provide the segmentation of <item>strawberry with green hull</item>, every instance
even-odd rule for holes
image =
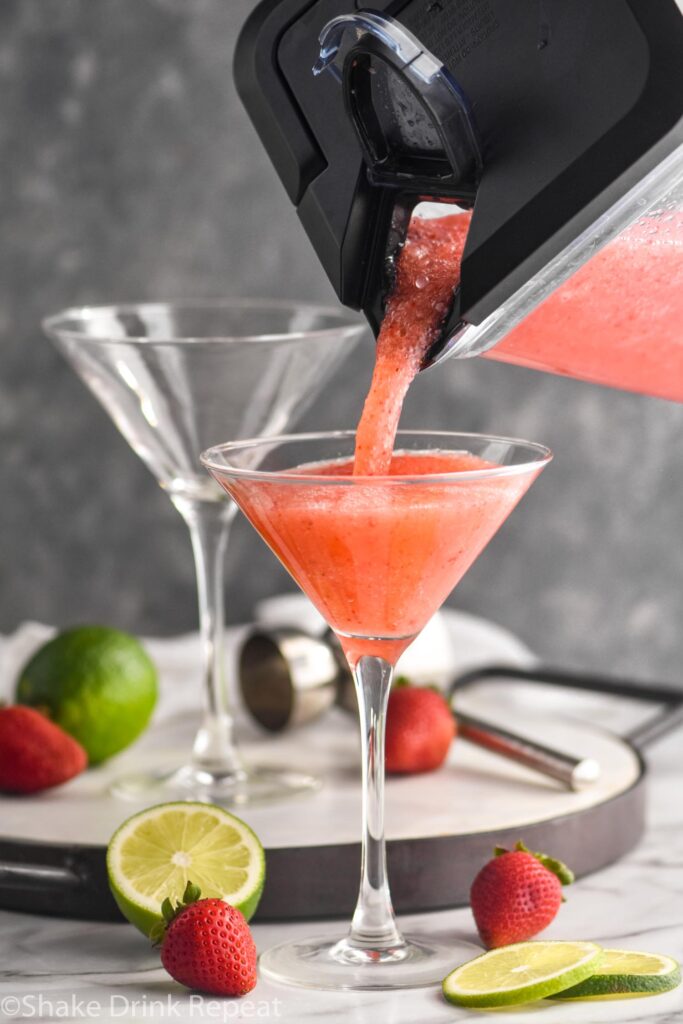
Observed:
[[[555,918],[563,901],[562,886],[573,883],[573,873],[560,861],[542,854],[531,852],[520,840],[512,852],[497,846],[493,857],[477,875],[470,889],[470,904],[482,942],[489,949],[529,940],[548,926]]]
[[[257,950],[245,917],[239,910],[220,899],[201,899],[201,890],[195,885],[188,881],[182,901],[174,906],[168,898],[162,905],[164,923],[156,927],[152,936],[153,940],[161,942],[161,962],[172,978],[188,988],[211,995],[236,997],[245,995],[256,986]]]

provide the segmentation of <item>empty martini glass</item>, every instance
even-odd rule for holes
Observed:
[[[150,801],[190,798],[234,806],[271,800],[316,786],[315,778],[291,768],[244,765],[234,743],[232,717],[223,664],[223,565],[229,525],[237,510],[231,500],[202,470],[198,457],[203,448],[222,437],[241,438],[281,433],[302,413],[362,334],[365,326],[347,312],[306,304],[247,299],[90,307],[67,310],[44,321],[45,330],[111,416],[120,431],[154,475],[189,527],[196,565],[203,660],[204,716],[188,762],[119,778],[112,787],[117,796]]]
[[[348,935],[335,943],[325,939],[289,943],[269,950],[261,957],[261,972],[279,981],[319,988],[373,989],[422,986],[440,980],[457,962],[458,946],[441,944],[426,937],[403,937],[393,914],[386,869],[384,834],[384,740],[387,703],[395,662],[439,607],[550,459],[550,451],[539,445],[497,437],[441,432],[399,432],[390,476],[352,476],[354,432],[307,434],[221,445],[202,454],[202,462],[229,493],[338,636],[354,675],[360,714],[362,748],[363,818],[360,894]]]

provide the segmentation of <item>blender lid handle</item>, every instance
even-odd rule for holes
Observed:
[[[465,94],[451,73],[413,34],[392,18],[372,11],[362,11],[334,18],[324,26],[319,37],[320,55],[312,70],[315,76],[328,69],[344,87],[346,109],[359,138],[371,182],[429,196],[460,196],[472,202],[483,166],[480,146],[471,107]],[[376,109],[372,78],[378,82],[389,102],[379,102]]]
[[[320,56],[313,68],[313,74],[318,75],[329,68],[341,82],[344,60],[349,43],[354,44],[362,41],[365,36],[373,36],[395,54],[397,67],[406,68],[424,54],[428,60],[423,68],[418,67],[418,71],[428,82],[430,76],[442,69],[439,61],[425,50],[414,35],[391,17],[370,11],[361,11],[356,13],[338,16],[330,20],[322,29],[319,36]]]

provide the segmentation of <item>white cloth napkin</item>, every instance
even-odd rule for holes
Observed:
[[[398,670],[420,683],[445,684],[456,674],[494,661],[518,665],[529,663],[533,656],[520,640],[494,623],[462,612],[443,610],[434,617],[398,662]],[[142,638],[141,641],[156,665],[159,673],[160,691],[155,717],[157,723],[188,711],[199,711],[203,701],[201,690],[201,650],[198,633],[193,633],[170,638]],[[55,633],[55,628],[42,623],[27,621],[11,634],[0,636],[0,701],[12,702],[19,672],[32,653]],[[258,623],[272,625],[289,625],[320,634],[325,625],[319,614],[306,598],[298,594],[286,594],[261,602],[254,613]],[[230,678],[235,679],[235,658],[248,625],[226,628],[225,639],[227,670]]]

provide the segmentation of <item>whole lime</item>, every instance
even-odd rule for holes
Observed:
[[[157,700],[157,673],[153,663],[137,639],[126,633],[102,626],[85,626],[63,631],[39,649],[21,670],[16,689],[16,701],[42,710],[85,748],[91,765],[98,764],[130,745],[146,728]]]

